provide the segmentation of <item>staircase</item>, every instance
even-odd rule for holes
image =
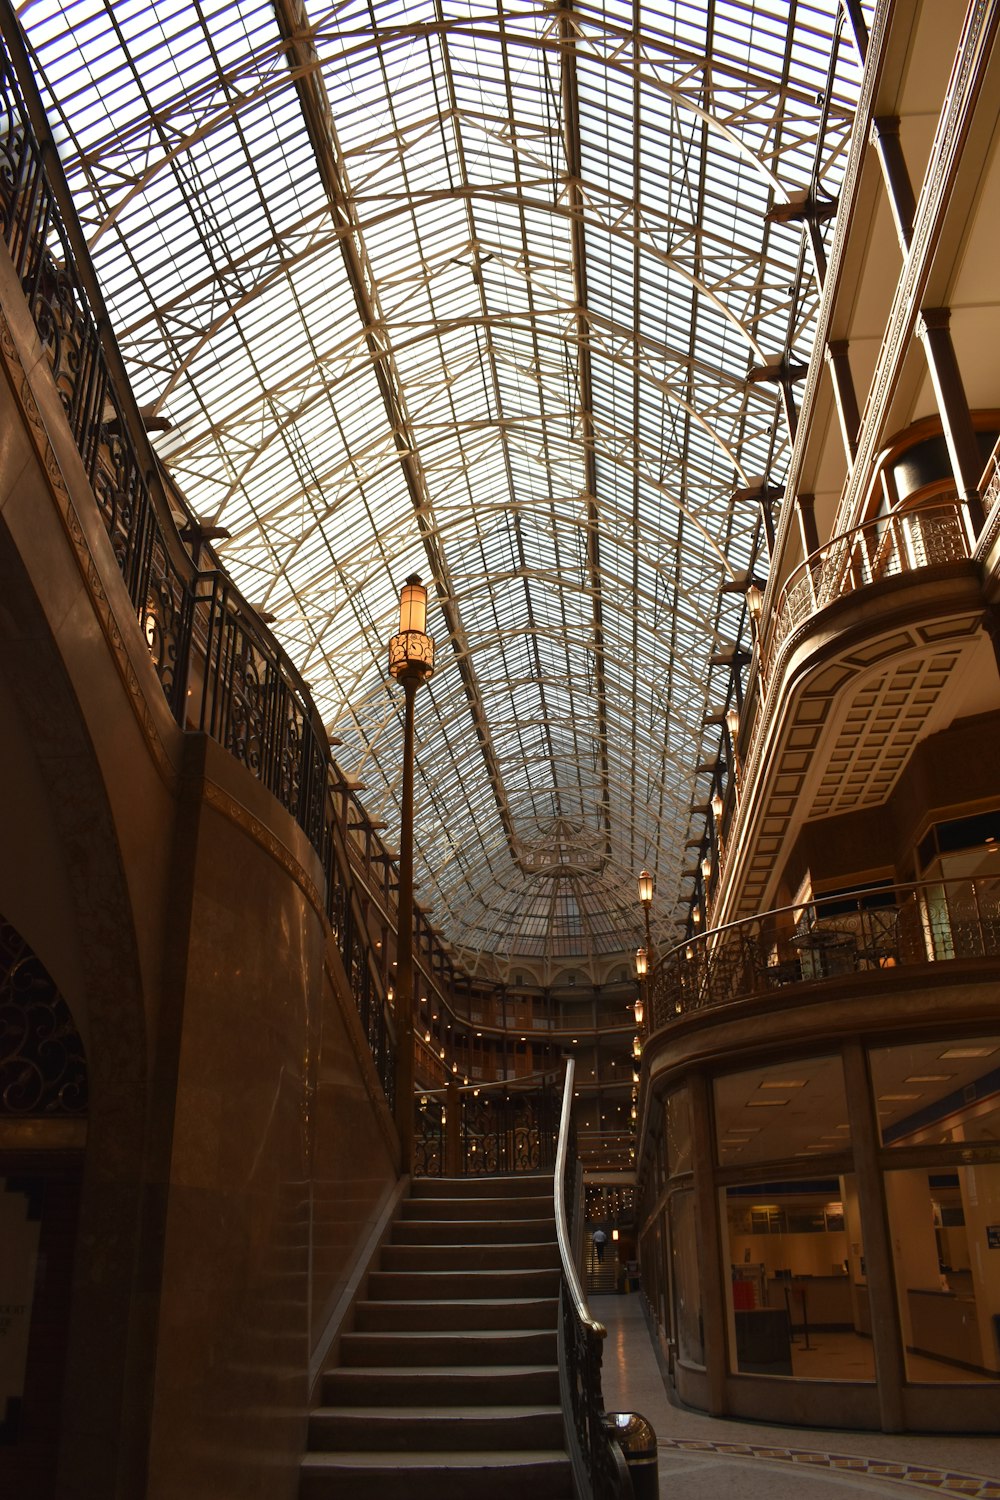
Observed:
[[[617,1251],[609,1245],[606,1249],[603,1262],[598,1262],[596,1256],[591,1248],[588,1255],[585,1274],[585,1289],[588,1295],[604,1295],[613,1294],[617,1292],[619,1266]]]
[[[573,1493],[560,1404],[557,1357],[559,1267],[550,1176],[521,1175],[484,1179],[416,1179],[368,1284],[368,1299],[356,1308],[356,1329],[341,1339],[341,1364],[322,1376],[322,1405],[312,1413],[300,1482],[300,1500],[501,1500],[569,1500]]]

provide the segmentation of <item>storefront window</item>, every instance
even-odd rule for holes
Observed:
[[[704,1367],[704,1353],[699,1262],[696,1240],[694,1194],[688,1191],[674,1193],[669,1200],[669,1210],[672,1283],[674,1303],[674,1324],[677,1334],[679,1358],[690,1364]]]
[[[1000,1380],[1000,1163],[986,1163],[945,1169],[913,1169],[887,1172],[885,1182],[899,1311],[905,1349],[907,1378],[914,1383],[977,1382]]]
[[[676,1090],[668,1096],[666,1103],[666,1133],[668,1174],[672,1177],[691,1171],[691,1116],[689,1090],[685,1087]]]
[[[747,1184],[724,1189],[724,1224],[731,1275],[729,1306],[731,1366],[736,1373],[793,1376],[798,1379],[873,1381],[875,1374],[870,1334],[871,1328],[857,1192],[852,1173],[829,1178]]]
[[[1000,1037],[982,1037],[950,1041],[923,1042],[871,1050],[870,1067],[882,1142],[887,1147],[993,1142],[1000,1133]]]
[[[719,1077],[715,1082],[715,1110],[718,1159],[722,1166],[739,1166],[774,1160],[804,1159],[835,1155],[850,1148],[850,1132],[840,1057],[828,1056],[770,1065]]]

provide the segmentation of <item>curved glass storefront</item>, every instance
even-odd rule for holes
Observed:
[[[643,1264],[645,1282],[681,1396],[696,1406],[775,1420],[843,1425],[998,1429],[1000,1368],[1000,1035],[926,1037],[887,1046],[852,1040],[814,1052],[783,1050],[752,1065],[676,1068],[659,1084],[655,1134],[655,1200],[647,1190],[642,1242],[659,1247]]]

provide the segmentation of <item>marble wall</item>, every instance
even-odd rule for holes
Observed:
[[[0,911],[21,930],[60,985],[86,1043],[91,1087],[55,1493],[62,1500],[293,1498],[310,1396],[309,1368],[364,1243],[397,1182],[398,1144],[322,908],[320,866],[300,829],[251,775],[205,736],[182,733],[169,714],[10,265],[0,250],[0,704],[4,712],[0,765],[11,813],[0,851]]]

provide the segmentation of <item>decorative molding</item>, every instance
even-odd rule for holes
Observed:
[[[320,890],[304,868],[284,844],[271,831],[268,827],[241,803],[216,783],[205,777],[201,784],[202,795],[205,801],[248,836],[273,859],[298,886],[326,927],[329,928],[329,920]]]

